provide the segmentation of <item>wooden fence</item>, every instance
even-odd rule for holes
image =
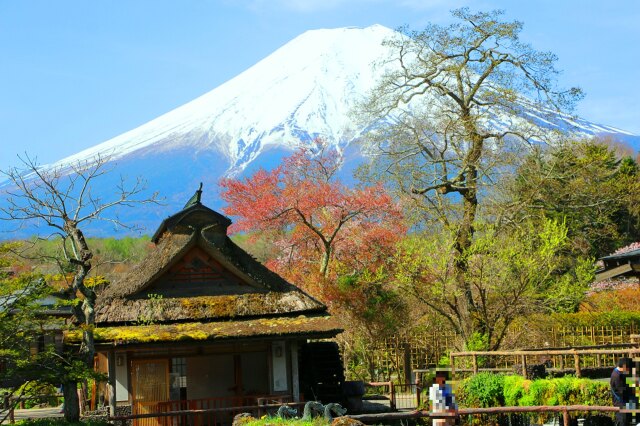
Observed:
[[[548,413],[557,413],[563,415],[563,426],[569,426],[571,422],[571,414],[578,412],[583,413],[587,412],[604,413],[613,413],[617,412],[632,413],[637,413],[639,410],[621,410],[620,408],[609,406],[587,406],[580,405],[576,406],[528,406],[506,407],[478,408],[464,408],[460,409],[455,413],[435,413],[425,410],[419,410],[404,412],[374,414],[352,415],[346,416],[360,421],[366,424],[384,424],[385,421],[393,421],[423,418],[455,418],[459,419],[464,416],[497,415],[531,413],[547,414]]]
[[[533,356],[537,361],[544,360],[552,365],[558,364],[558,368],[552,367],[548,369],[563,370],[567,367],[573,369],[577,377],[581,377],[583,368],[591,366],[596,368],[611,367],[615,362],[603,362],[603,357],[610,357],[614,360],[621,357],[633,357],[640,354],[640,349],[629,344],[625,344],[618,348],[604,347],[600,346],[564,349],[524,350],[500,351],[481,351],[451,352],[450,357],[450,364],[452,375],[456,372],[471,372],[476,374],[480,371],[514,371],[517,364],[525,379],[527,378],[527,366]],[[489,359],[500,358],[499,362],[490,362],[492,367],[481,368],[478,360],[482,357]],[[472,360],[465,363],[465,367],[459,368],[455,362],[459,358]],[[571,363],[564,363],[567,358],[571,358]],[[496,366],[501,364],[506,367]]]
[[[452,333],[432,330],[423,332],[414,332],[392,338],[384,339],[366,347],[366,356],[343,349],[342,353],[348,377],[355,380],[387,381],[394,380],[404,382],[412,382],[411,371],[433,368],[438,365],[439,361],[459,344],[459,337]],[[518,347],[543,347],[552,348],[630,344],[634,335],[640,334],[640,329],[636,323],[628,326],[605,326],[555,327],[533,331],[529,328],[513,327],[509,330],[509,335],[505,340],[508,346],[517,343]],[[555,358],[553,368],[560,368],[560,362],[568,365],[572,360]],[[604,365],[612,365],[613,356],[602,356],[599,361]]]
[[[420,410],[374,414],[349,415],[344,417],[355,419],[367,424],[380,424],[386,421],[393,421],[423,418],[439,419],[446,418],[460,418],[472,416],[487,415],[523,414],[540,414],[557,413],[563,416],[563,426],[570,426],[572,413],[614,413],[618,412],[631,413],[637,413],[637,410],[624,410],[616,407],[606,406],[592,406],[576,405],[574,406],[529,406],[507,407],[477,408],[463,408],[454,413],[436,413],[425,410]],[[271,405],[267,406],[261,406],[226,408],[211,410],[186,410],[170,412],[107,417],[107,421],[123,425],[130,420],[156,419],[155,425],[170,425],[174,423],[172,419],[192,418],[197,423],[196,418],[203,416],[213,418],[226,413],[245,412],[255,412],[258,417],[266,408],[277,409],[279,405]],[[294,403],[288,405],[302,407],[305,403]]]
[[[63,393],[36,395],[27,395],[13,396],[8,393],[5,393],[0,401],[0,424],[8,420],[10,424],[15,424],[15,407],[24,408],[24,402],[31,400],[48,400],[52,398],[63,398]]]
[[[111,416],[107,413],[106,419],[108,423],[124,426],[131,420],[135,424],[140,424],[158,426],[168,426],[190,424],[198,426],[202,425],[221,424],[231,424],[230,420],[235,415],[241,413],[251,413],[255,418],[259,418],[264,414],[276,412],[282,404],[266,404],[260,405],[206,409],[197,409],[127,415],[125,416]],[[305,406],[305,402],[298,403],[287,403],[288,406],[301,408]],[[189,421],[185,423],[185,419],[189,419]]]

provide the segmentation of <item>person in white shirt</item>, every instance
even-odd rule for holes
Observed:
[[[448,372],[443,370],[437,370],[435,374],[434,383],[429,390],[429,397],[431,404],[431,411],[434,413],[457,413],[457,407],[452,389],[450,385],[446,384],[446,380],[448,379]],[[433,425],[441,426],[454,425],[456,420],[457,419],[453,418],[437,419],[433,419]]]

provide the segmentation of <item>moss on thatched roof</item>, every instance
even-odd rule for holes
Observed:
[[[196,245],[197,237],[194,233],[177,233],[173,234],[166,234],[164,238],[157,244],[143,260],[133,267],[124,279],[114,282],[109,286],[105,290],[98,298],[98,304],[111,299],[125,297],[137,293],[143,289],[165,273],[171,265],[174,259],[178,259],[190,249]]]
[[[136,322],[142,318],[158,322],[193,321],[224,319],[246,316],[271,316],[279,314],[301,314],[326,311],[327,307],[271,271],[234,243],[226,234],[230,220],[200,204],[196,203],[164,221],[154,237],[155,247],[123,280],[112,283],[96,300],[96,321],[100,324],[116,324]],[[186,259],[196,251],[211,259],[228,277],[216,282],[205,279],[196,285],[180,278],[179,283],[168,290],[163,286],[173,267],[179,267],[182,259]],[[162,298],[149,298],[154,293],[160,294]]]
[[[211,322],[207,323],[197,322],[182,324],[157,324],[134,326],[97,327],[93,330],[96,344],[129,344],[159,342],[194,341],[205,341],[270,336],[270,337],[287,336],[327,337],[334,336],[342,330],[334,319],[328,316],[309,316],[302,315],[295,317],[263,318],[246,320]],[[65,342],[71,344],[80,342],[83,334],[79,329],[65,333]]]
[[[298,291],[284,292],[252,293],[245,294],[157,299],[131,299],[121,298],[111,300],[109,304],[100,304],[96,311],[96,322],[101,323],[111,323],[132,322],[139,321],[142,317],[146,320],[157,321],[205,320],[213,318],[221,319],[248,316],[256,316],[321,311],[325,310],[324,306],[313,299]]]

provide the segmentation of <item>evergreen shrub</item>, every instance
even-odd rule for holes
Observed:
[[[485,373],[481,373],[463,380],[459,385],[456,394],[459,405],[463,407],[521,406],[562,405],[611,405],[611,399],[608,383],[588,379],[569,376],[559,378],[531,380],[526,380],[519,376]]]

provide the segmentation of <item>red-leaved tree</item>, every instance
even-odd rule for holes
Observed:
[[[399,207],[381,185],[351,188],[340,181],[336,175],[341,165],[341,158],[335,150],[328,149],[322,142],[317,141],[318,153],[303,148],[286,158],[280,166],[270,171],[261,169],[246,179],[225,179],[221,181],[222,197],[228,204],[223,212],[237,218],[231,231],[244,231],[273,232],[278,235],[276,242],[280,249],[280,255],[271,266],[279,272],[292,270],[312,272],[317,270],[324,279],[329,278],[332,262],[339,262],[343,270],[356,272],[376,265],[393,252],[397,240],[405,232]]]

